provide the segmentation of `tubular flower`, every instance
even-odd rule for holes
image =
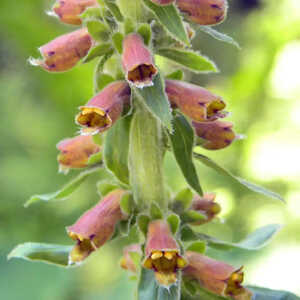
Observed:
[[[68,172],[69,169],[76,168],[83,168],[87,166],[88,160],[90,156],[100,151],[100,147],[94,142],[92,136],[77,136],[73,138],[68,138],[61,141],[57,144],[57,149],[61,152],[57,157],[59,164],[59,170],[63,172]]]
[[[112,236],[114,232],[116,224],[123,219],[127,217],[122,214],[120,206],[120,201],[125,192],[124,190],[118,189],[111,192],[107,195],[94,207],[81,216],[74,225],[67,227],[67,231],[70,237],[78,243],[76,244],[70,253],[69,258],[69,262],[70,264],[83,262],[82,261],[86,258],[94,251],[96,250],[108,241]]]
[[[214,193],[207,193],[202,197],[198,196],[195,196],[192,202],[191,207],[190,209],[198,211],[205,215],[207,219],[203,221],[198,221],[192,224],[196,225],[200,225],[204,223],[210,222],[216,215],[220,213],[221,209],[221,206],[217,203],[215,202],[216,194]]]
[[[222,296],[230,296],[236,299],[251,299],[251,292],[250,294],[250,298],[242,298],[241,295],[249,295],[249,291],[241,285],[243,281],[244,277],[244,273],[242,272],[242,268],[236,270],[234,267],[223,262],[217,261],[213,259],[198,253],[190,251],[187,251],[186,254],[188,262],[188,266],[183,270],[183,276],[188,278],[197,280],[201,286],[212,292]]]
[[[31,59],[30,62],[34,65],[40,66],[46,70],[50,72],[60,72],[67,71],[74,67],[82,58],[86,56],[88,52],[92,45],[92,39],[86,28],[83,28],[67,34],[61,36],[57,38],[45,45],[40,48],[39,49],[43,58],[42,60],[36,59]]]
[[[222,111],[226,105],[222,98],[199,86],[182,81],[176,80],[166,80],[166,92],[170,101],[172,106],[176,108],[177,107],[186,115],[192,119],[192,120],[200,122],[211,121],[224,116],[225,115]]]
[[[128,246],[123,249],[123,257],[121,258],[120,265],[123,269],[132,271],[133,273],[137,272],[137,270],[133,260],[132,259],[130,255],[130,253],[135,253],[142,254],[141,247],[141,245],[137,244],[133,244]]]
[[[177,270],[182,268],[186,265],[186,261],[180,254],[178,245],[172,234],[170,230],[169,225],[166,221],[162,220],[155,220],[150,223],[148,227],[147,239],[146,243],[145,252],[146,257],[143,263],[143,265],[145,268],[154,270],[156,279],[159,284],[165,286],[169,286],[177,281]]]
[[[232,129],[233,125],[231,122],[227,122],[216,120],[216,121],[204,123],[193,122],[193,126],[195,129],[197,136],[204,140],[203,143],[201,141],[200,146],[210,150],[216,150],[224,148],[230,145],[234,140],[238,138]]]
[[[158,5],[169,5],[175,2],[175,0],[151,0],[152,2]]]
[[[177,0],[177,5],[181,12],[186,13],[189,20],[201,25],[213,25],[217,24],[221,22],[225,19],[227,11],[227,0]]]
[[[81,112],[77,115],[75,120],[77,124],[83,126],[82,134],[94,134],[105,131],[113,125],[118,119],[122,114],[125,105],[129,104],[131,91],[129,85],[124,81],[117,81],[108,85],[85,105],[80,107]]]
[[[122,61],[123,67],[126,73],[126,77],[129,82],[140,88],[147,86],[151,86],[153,84],[152,79],[156,75],[158,71],[154,64],[153,58],[151,53],[146,47],[141,37],[137,33],[133,33],[126,36],[123,43],[123,49]]]
[[[96,6],[97,4],[97,0],[57,0],[52,9],[53,11],[59,18],[63,23],[74,25],[81,25],[82,23],[81,19],[80,18],[80,14],[82,14],[87,7]]]

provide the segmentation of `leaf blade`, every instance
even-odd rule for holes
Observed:
[[[192,157],[192,151],[194,144],[194,134],[193,130],[191,126],[184,116],[178,114],[174,119],[173,123],[174,129],[173,134],[169,134],[170,139],[175,158],[181,170],[183,175],[187,181],[190,187],[194,189],[199,195],[203,195],[203,193]]]
[[[218,72],[218,68],[216,66],[211,60],[197,52],[190,50],[185,49],[167,48],[159,48],[156,54],[165,57],[170,60],[184,67],[193,72],[198,73]]]
[[[69,254],[73,246],[58,245],[52,244],[36,243],[32,243],[28,242],[28,243],[21,244],[17,246],[9,253],[7,258],[10,259],[15,258],[19,258],[30,261],[35,261],[44,262],[49,264],[53,264],[65,267],[69,266]]]
[[[247,188],[252,191],[257,193],[262,194],[268,197],[285,202],[285,200],[278,194],[272,191],[270,191],[265,188],[249,182],[241,178],[234,175],[229,171],[219,165],[215,162],[209,158],[201,154],[197,153],[194,152],[193,154],[196,159],[200,161],[208,167],[213,169],[219,173],[234,180],[237,183]]]
[[[157,5],[153,3],[149,0],[144,0],[144,2],[145,6],[149,8],[155,15],[159,21],[173,38],[179,41],[184,43],[185,45],[190,46],[190,42],[182,20],[178,11],[174,4],[162,6]]]

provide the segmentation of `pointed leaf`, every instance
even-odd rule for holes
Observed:
[[[110,11],[113,16],[114,16],[117,21],[122,22],[123,22],[124,19],[117,4],[114,2],[110,0],[103,0],[106,6]]]
[[[115,49],[121,54],[122,54],[123,42],[124,37],[122,33],[118,32],[116,32],[112,35],[112,39]]]
[[[156,203],[152,203],[150,207],[150,215],[152,219],[161,219],[163,218],[163,214],[161,210]]]
[[[188,46],[190,46],[190,42],[186,31],[180,15],[177,9],[174,4],[162,6],[154,4],[154,3],[149,0],[144,0],[144,4],[154,13],[158,20],[163,26],[170,35],[175,39],[183,43]]]
[[[202,241],[199,241],[195,242],[189,245],[186,249],[186,251],[191,251],[196,252],[202,254],[204,254],[206,250],[206,243]]]
[[[181,70],[179,69],[175,71],[167,75],[166,74],[166,78],[176,80],[183,80],[184,76],[184,72]]]
[[[137,31],[143,38],[145,45],[150,45],[152,34],[152,32],[151,25],[146,23],[141,23],[143,24],[140,24]]]
[[[173,210],[179,214],[183,213],[185,211],[190,208],[194,195],[190,188],[185,188],[178,192],[174,199],[173,204]]]
[[[101,151],[99,152],[94,154],[89,157],[87,165],[88,163],[88,166],[91,166],[102,162],[102,153]]]
[[[15,258],[19,258],[31,261],[38,261],[47,263],[54,264],[66,267],[68,266],[68,260],[69,254],[73,246],[68,246],[51,244],[33,243],[29,242],[27,243],[21,244],[15,247],[8,255],[8,259]]]
[[[252,286],[248,286],[248,287],[253,293],[254,294],[252,300],[300,300],[300,297],[296,296],[296,295],[286,291],[271,290],[271,289],[264,288]]]
[[[150,219],[151,220],[149,216],[142,214],[137,217],[137,223],[139,228],[142,233],[146,236],[148,231],[148,224],[150,223]]]
[[[232,45],[238,48],[239,49],[241,49],[238,43],[231,37],[223,33],[219,32],[211,27],[209,26],[199,26],[199,29],[204,32],[208,34],[214,38],[218,40]]]
[[[120,202],[120,206],[123,213],[129,215],[132,213],[133,209],[133,200],[132,195],[131,193],[127,193],[125,194],[124,194]]]
[[[23,206],[27,207],[36,202],[42,201],[46,201],[46,202],[50,201],[59,200],[64,200],[68,197],[85,181],[88,176],[99,171],[102,167],[96,166],[88,169],[82,172],[76,177],[71,181],[59,190],[57,192],[41,195],[35,195],[30,198]]]
[[[194,151],[194,157],[198,160],[200,161],[208,167],[209,167],[213,169],[219,173],[234,180],[236,182],[254,192],[265,195],[265,196],[278,200],[285,202],[285,201],[280,195],[265,188],[249,182],[243,179],[233,175],[232,173],[225,169],[209,158],[201,154],[195,153]]]
[[[156,54],[165,57],[182,66],[193,72],[198,73],[218,72],[218,70],[216,66],[211,60],[195,51],[185,49],[167,48],[162,48],[158,50]]]
[[[231,300],[234,298],[229,298],[218,295],[211,292],[205,289],[203,289],[200,285],[194,286],[196,285],[192,285],[195,289],[196,294],[195,295],[191,295],[187,293],[186,292],[182,294],[181,300]]]
[[[181,217],[183,222],[188,223],[194,223],[200,221],[206,221],[207,219],[207,217],[201,213],[197,211],[193,210],[188,210],[183,213]]]
[[[172,126],[171,122],[172,118],[170,106],[169,102],[166,95],[165,90],[164,84],[160,74],[157,74],[153,81],[153,86],[147,87],[142,88],[144,89],[135,89],[137,94],[142,97],[147,107],[162,123],[165,126],[171,131]]]
[[[174,119],[173,124],[174,128],[174,132],[171,134],[169,134],[170,139],[175,158],[187,182],[199,195],[203,195],[203,192],[199,182],[198,176],[194,164],[192,156],[192,151],[194,144],[194,132],[191,126],[184,116],[178,114]]]
[[[129,134],[130,128],[131,116],[127,116],[117,121],[114,125],[107,133],[105,140],[103,153],[103,157],[105,165],[110,172],[121,182],[127,185],[129,184],[128,158],[129,144]]]
[[[102,22],[98,20],[94,19],[86,21],[86,24],[88,31],[93,38],[95,40],[100,42],[107,41],[109,37],[109,30],[107,26]]]
[[[110,181],[106,180],[102,180],[97,183],[97,190],[101,197],[103,197],[105,196],[112,191],[119,188],[119,185],[117,183]]]
[[[140,277],[138,285],[137,298],[139,300],[180,300],[180,283],[175,284],[167,288],[162,286],[158,285],[155,279],[154,272],[151,270],[146,269],[142,268]]]
[[[186,226],[182,229],[181,234],[182,240],[185,241],[194,240],[198,239],[206,241],[209,247],[225,251],[234,249],[251,250],[257,250],[267,245],[267,244],[281,228],[283,226],[276,224],[272,224],[260,228],[255,231],[249,235],[241,241],[237,243],[228,242],[220,240],[202,233],[194,232],[190,227]]]
[[[80,18],[84,21],[90,19],[100,19],[101,17],[101,11],[99,7],[89,7],[84,10],[84,11],[80,16]]]
[[[178,232],[180,224],[180,217],[176,214],[172,214],[167,217],[167,222],[168,222],[172,232],[174,235]]]

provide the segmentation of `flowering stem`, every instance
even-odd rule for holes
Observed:
[[[147,109],[143,103],[136,97],[135,99],[135,104],[136,110],[132,120],[130,138],[129,160],[130,172],[130,178],[135,200],[137,203],[140,209],[146,208],[148,206],[152,203],[156,203],[163,210],[167,209],[163,176],[163,132],[161,124]]]

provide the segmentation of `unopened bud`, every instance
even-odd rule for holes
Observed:
[[[63,23],[74,25],[81,25],[82,21],[81,22],[80,16],[84,11],[87,7],[97,6],[97,0],[57,0],[52,9],[53,11],[59,18]]]
[[[218,120],[211,122],[193,122],[193,126],[195,129],[197,136],[202,139],[200,146],[206,149],[211,150],[216,150],[224,148],[228,146],[237,138],[238,138],[232,129],[233,125],[231,122],[227,122]]]
[[[202,122],[211,121],[224,116],[224,113],[222,111],[226,105],[222,98],[199,86],[182,81],[176,80],[166,80],[166,92],[170,101],[172,106],[176,108],[177,106],[182,112],[182,113],[191,118],[192,120]]]
[[[46,70],[50,72],[60,72],[67,71],[74,67],[82,58],[86,56],[88,52],[92,45],[92,39],[86,28],[83,28],[67,34],[61,36],[57,38],[45,45],[40,48],[39,49],[43,58],[44,59],[30,59],[30,62],[34,65],[40,66]]]
[[[125,105],[129,104],[131,91],[129,85],[124,81],[117,81],[108,85],[85,105],[80,107],[81,112],[76,116],[76,123],[83,127],[81,133],[86,135],[99,133],[104,131],[111,127],[121,116]]]
[[[187,14],[187,19],[198,24],[203,25],[213,25],[217,24],[221,22],[225,19],[227,11],[227,0],[176,0],[177,5],[180,11]]]
[[[120,265],[123,269],[128,270],[134,273],[137,272],[136,266],[130,254],[131,253],[137,253],[141,255],[142,255],[141,246],[142,245],[137,244],[133,244],[128,246],[123,249],[123,257],[121,258]]]
[[[216,201],[215,203],[216,194],[214,193],[207,193],[202,197],[198,196],[195,196],[192,202],[190,210],[191,209],[197,211],[206,216],[206,220],[196,221],[198,222],[193,223],[193,225],[200,225],[209,222],[218,215],[221,211],[221,207]]]
[[[94,142],[92,136],[77,136],[73,138],[68,138],[61,141],[57,144],[57,149],[61,152],[58,156],[59,170],[66,173],[69,169],[78,168],[82,168],[86,167],[90,156],[100,151],[100,147]]]
[[[93,252],[109,241],[113,234],[117,223],[127,217],[122,214],[120,206],[120,202],[125,192],[126,191],[118,189],[111,192],[107,195],[94,207],[81,216],[74,225],[67,228],[67,231],[70,237],[77,242],[70,254],[69,257],[70,264],[75,263],[80,263]]]
[[[182,268],[186,265],[186,261],[180,254],[179,246],[176,241],[171,232],[169,225],[166,221],[162,220],[156,220],[149,223],[145,251],[145,255],[146,257],[144,261],[143,266],[148,269],[152,269],[155,273],[156,280],[160,285],[167,286],[174,284],[177,280],[177,271]]]
[[[143,40],[137,33],[132,33],[125,37],[123,44],[123,49],[122,62],[124,70],[126,74],[126,79],[131,83],[140,88],[153,85],[153,77],[158,73],[157,69],[154,64],[153,57],[151,53],[148,48],[144,44]]]

